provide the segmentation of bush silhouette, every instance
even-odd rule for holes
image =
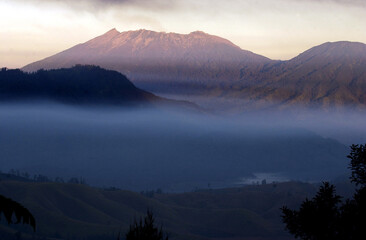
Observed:
[[[0,195],[0,218],[2,213],[3,213],[8,224],[14,223],[17,224],[22,222],[24,224],[28,224],[32,227],[35,232],[36,229],[36,224],[35,220],[33,216],[29,211],[29,210],[24,207],[20,204],[9,198],[3,197],[5,196]],[[15,216],[16,222],[13,222],[13,216]]]
[[[126,235],[126,240],[168,240],[168,235],[163,232],[162,227],[158,228],[160,227],[155,226],[155,218],[150,210],[148,210],[147,213],[143,220],[141,217],[139,221],[135,219],[133,224],[130,225],[130,229]]]

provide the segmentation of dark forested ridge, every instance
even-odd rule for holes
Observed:
[[[96,66],[87,66],[77,65],[71,68],[52,70],[42,70],[32,73],[25,73],[18,69],[12,70],[4,68],[0,71],[0,102],[18,102],[27,101],[31,102],[42,101],[52,101],[66,104],[87,105],[133,106],[141,106],[168,105],[192,108],[197,108],[192,104],[186,102],[169,100],[156,96],[153,94],[135,87],[124,75],[115,71],[106,70]]]
[[[46,100],[63,102],[67,103],[88,104],[101,104],[105,103],[109,104],[124,105],[128,103],[147,103],[150,101],[159,100],[159,98],[150,93],[137,88],[123,75],[117,72],[105,70],[99,67],[93,66],[83,66],[79,65],[69,69],[47,70],[40,70],[34,73],[25,73],[20,70],[11,70],[3,69],[0,73],[0,98],[2,101],[13,100]]]

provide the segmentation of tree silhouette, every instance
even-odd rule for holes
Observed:
[[[35,220],[33,216],[29,211],[28,209],[27,209],[17,202],[9,198],[3,197],[5,196],[0,195],[0,218],[2,213],[3,213],[8,224],[14,223],[17,224],[22,222],[24,224],[28,224],[32,227],[35,232],[36,229],[36,224]],[[13,222],[13,216],[15,216],[16,222]]]
[[[339,222],[339,205],[341,197],[335,194],[335,187],[327,182],[324,182],[315,197],[311,200],[306,199],[302,204],[299,211],[291,210],[286,207],[282,207],[283,216],[283,220],[289,232],[297,238],[306,239],[336,239]]]
[[[312,200],[306,199],[301,205],[298,211],[289,209],[285,206],[281,208],[283,214],[282,217],[283,221],[286,225],[286,229],[297,238],[308,240],[322,240],[326,239],[339,240],[357,240],[366,239],[365,231],[366,227],[366,145],[352,145],[350,154],[347,157],[351,159],[350,166],[352,173],[350,180],[360,187],[356,191],[352,199],[347,200],[341,204],[341,197],[335,194],[335,187],[328,183],[323,183],[316,195]]]
[[[352,144],[350,148],[351,148],[351,152],[350,153],[347,157],[351,160],[349,169],[350,168],[352,172],[351,178],[351,182],[357,183],[355,184],[364,187],[366,186],[366,144],[364,145],[356,145]]]
[[[365,231],[366,227],[366,161],[366,144],[364,145],[352,145],[350,154],[347,157],[351,160],[349,168],[351,169],[352,173],[351,178],[351,182],[353,182],[359,187],[354,194],[353,199],[347,200],[345,204],[341,207],[342,213],[342,227],[341,238],[350,240],[355,239],[365,239],[366,237]]]
[[[158,228],[155,224],[155,219],[152,212],[149,209],[144,219],[140,218],[139,222],[135,219],[133,224],[130,225],[130,229],[126,235],[126,240],[168,240],[168,236],[163,232],[162,227]]]

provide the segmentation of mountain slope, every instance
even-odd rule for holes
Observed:
[[[327,43],[314,47],[294,58],[288,61],[273,63],[265,66],[254,76],[250,77],[246,74],[245,69],[242,69],[242,81],[236,85],[242,87],[238,95],[244,98],[250,96],[251,99],[259,99],[282,107],[286,106],[299,105],[323,108],[330,108],[342,106],[357,108],[366,106],[366,94],[363,90],[366,86],[366,45],[361,43],[351,42],[336,42],[332,43]]]
[[[242,49],[225,39],[198,31],[187,34],[157,32],[145,30],[131,31],[121,33],[114,29],[103,35],[50,57],[28,65],[22,69],[26,71],[35,71],[42,68],[48,69],[72,66],[76,64],[93,64],[119,71],[127,75],[137,86],[144,86],[148,89],[155,88],[174,88],[174,84],[178,82],[208,85],[213,82],[218,83],[222,81],[233,81],[239,78],[239,68],[248,65],[260,65],[270,61],[269,59]]]

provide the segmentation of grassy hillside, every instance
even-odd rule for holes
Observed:
[[[239,188],[216,190],[204,190],[195,192],[176,194],[156,194],[152,197],[147,197],[142,194],[128,191],[98,189],[84,185],[74,184],[22,182],[2,180],[0,184],[0,194],[10,197],[26,206],[34,215],[37,221],[37,235],[57,239],[116,239],[119,231],[124,234],[135,217],[143,216],[148,208],[152,209],[156,216],[158,222],[163,224],[165,230],[169,232],[172,239],[289,239],[281,222],[279,208],[285,204],[294,208],[306,197],[311,197],[316,190],[316,186],[309,184],[291,182],[287,183],[250,186]],[[2,225],[0,231],[15,231],[13,226]]]

